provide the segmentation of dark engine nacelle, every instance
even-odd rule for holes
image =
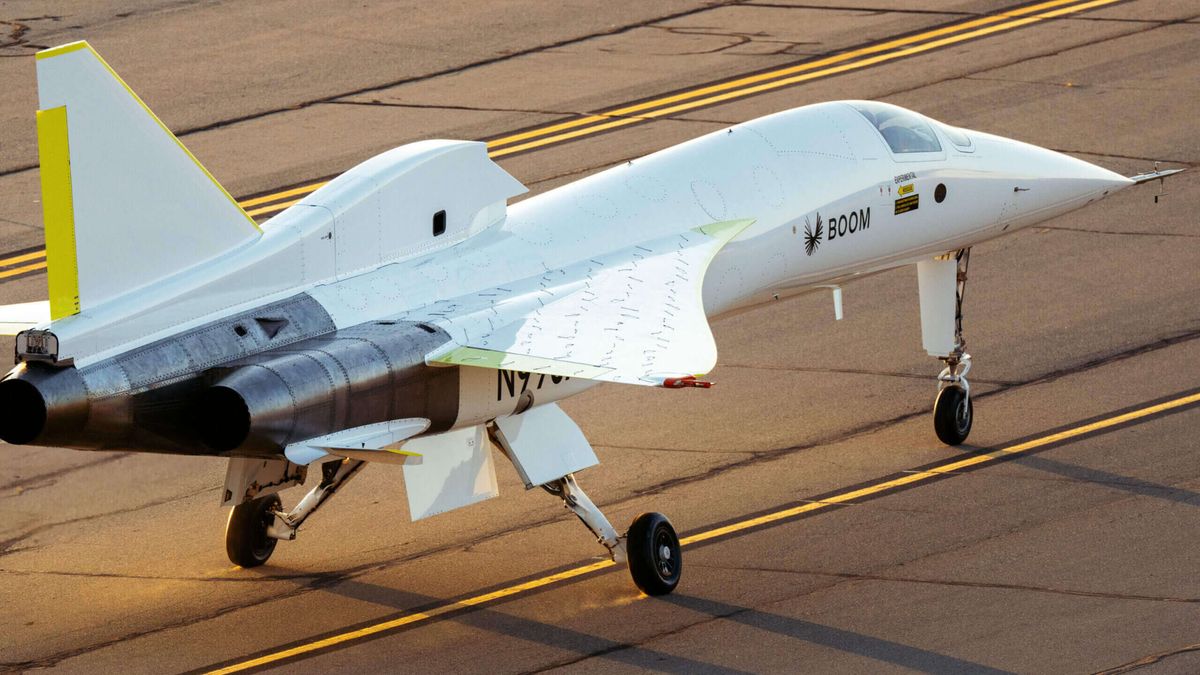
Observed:
[[[38,362],[18,364],[0,383],[0,439],[12,444],[28,444],[36,442],[41,445],[65,444],[83,429],[89,417],[89,398],[82,378],[74,367],[57,367]]]
[[[354,427],[401,418],[424,417],[432,420],[432,429],[448,428],[457,414],[458,382],[454,369],[427,367],[424,357],[450,338],[432,326],[407,322],[375,322],[341,330],[324,337],[308,340],[276,352],[266,352],[234,365],[201,395],[198,405],[199,428],[203,441],[216,451],[252,454],[275,453],[290,443]]]
[[[449,429],[457,416],[459,389],[457,369],[428,367],[423,358],[451,339],[443,330],[420,322],[377,321],[337,330],[323,307],[304,294],[254,311],[228,317],[82,367],[36,361],[22,362],[0,381],[0,439],[9,443],[96,449],[214,455],[218,454],[275,457],[290,443],[362,425],[410,417],[429,418],[433,430]]]

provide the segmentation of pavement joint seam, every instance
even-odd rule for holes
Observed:
[[[726,6],[739,4],[746,0],[714,0],[702,6],[651,18],[557,41],[510,52],[490,58],[477,60],[466,64],[406,77],[384,83],[374,84],[352,90],[293,103],[282,107],[232,117],[174,131],[177,138],[306,108],[319,104],[408,84],[430,80],[460,73],[486,66],[603,37],[618,35],[659,22],[671,20],[718,9]],[[0,177],[37,169],[37,163],[0,170]]]
[[[746,566],[693,563],[691,567],[698,567],[720,570],[765,572],[798,575],[829,577],[854,581],[873,581],[920,584],[1002,590],[1027,591],[1051,594],[1084,597],[1121,600],[1192,604],[1200,604],[1200,597],[1181,597],[1107,592],[997,582],[895,576],[864,573],[836,572],[815,570],[780,568],[761,566]]]
[[[910,379],[918,379],[928,383],[930,378],[928,374],[922,374],[864,369],[816,367],[792,366],[774,366],[750,364],[726,363],[719,363],[721,369],[735,368],[753,370],[766,370],[786,372],[843,375],[847,374]],[[985,384],[999,386],[1014,386],[1021,383],[1019,381],[976,378],[971,378],[972,383]]]
[[[1196,643],[1146,656],[1118,666],[1099,671],[1094,675],[1118,675],[1154,665],[1172,657],[1191,652],[1200,651],[1200,643]]]
[[[1034,53],[1027,52],[1016,59],[1003,63],[990,65],[973,71],[947,76],[941,79],[893,90],[876,96],[876,100],[882,100],[963,79],[968,79],[981,74],[1012,67],[1040,59],[1058,57],[1076,50],[1092,47],[1111,41],[1139,35],[1166,27],[1190,22],[1200,18],[1200,14],[1186,19],[1170,20],[1152,24],[1141,28],[1076,44]]]
[[[116,461],[136,454],[131,452],[118,452],[104,455],[98,458],[78,464],[47,472],[19,478],[9,483],[0,485],[0,492],[12,489],[17,489],[48,480],[56,479],[79,470],[83,470]]]
[[[1186,168],[1190,168],[1195,166],[1197,162],[1175,158],[1158,158],[1129,155],[1107,152],[1099,152],[1091,150],[1078,149],[1048,148],[1058,152],[1066,154],[1087,155],[1098,157],[1139,161],[1150,163],[1154,162],[1158,162],[1181,165]]]
[[[35,547],[13,548],[22,542],[45,531],[66,525],[70,525],[118,515],[123,515],[182,501],[210,492],[216,493],[220,486],[212,486],[180,495],[175,495],[120,509],[41,524],[13,537],[0,541],[0,557],[19,553],[42,547]]]
[[[1156,232],[1118,231],[1111,231],[1083,228],[1077,228],[1057,226],[1042,226],[1037,229],[1056,231],[1104,235],[1130,236],[1172,237],[1193,238],[1200,238],[1200,234],[1182,233]]]
[[[786,4],[766,2],[757,2],[752,0],[740,6],[749,7],[786,9],[807,9],[829,11],[842,11],[857,12],[865,14],[920,14],[958,16],[983,16],[987,13],[958,10],[947,10],[915,9],[888,7],[871,7],[797,4]]]

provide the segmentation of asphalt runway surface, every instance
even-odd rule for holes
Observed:
[[[1200,666],[1200,232],[1196,214],[1200,199],[1200,9],[1193,0],[1071,1],[1020,6],[970,0],[537,3],[379,5],[351,10],[320,3],[131,2],[122,6],[55,0],[0,4],[0,304],[45,298],[36,156],[34,50],[86,37],[230,191],[265,219],[310,186],[392,146],[429,137],[492,139],[498,162],[537,193],[633,157],[757,116],[817,101],[858,97],[895,102],[944,121],[1064,151],[1128,175],[1162,166],[1192,168],[1163,185],[1143,185],[1066,216],[974,248],[965,312],[976,404],[971,445],[949,449],[935,440],[930,414],[939,364],[920,349],[915,273],[903,268],[847,284],[844,321],[835,322],[827,293],[799,295],[715,321],[720,357],[713,390],[666,391],[605,385],[565,402],[603,461],[577,477],[620,530],[642,511],[664,511],[684,537],[685,578],[671,597],[645,598],[560,503],[538,490],[525,492],[511,467],[499,460],[500,498],[416,523],[408,522],[400,472],[371,465],[261,569],[235,569],[223,553],[222,459],[0,447],[0,669],[76,672],[536,672],[1197,672]]]

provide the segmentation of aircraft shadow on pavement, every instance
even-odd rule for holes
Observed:
[[[1002,675],[1010,672],[905,644],[799,619],[708,599],[674,593],[659,600],[690,610],[809,643],[861,656],[925,673],[946,673],[980,675]]]
[[[656,672],[673,673],[706,673],[739,675],[745,672],[613,640],[491,609],[475,607],[453,616],[453,620],[461,624],[493,633],[576,653],[583,657],[602,658]],[[404,611],[439,602],[436,598],[350,579],[323,590],[349,598],[385,606]]]
[[[912,646],[847,630],[713,600],[677,593],[653,599],[685,609],[821,646],[928,673],[1002,675],[1010,672]],[[673,673],[741,673],[746,672],[614,640],[486,608],[474,608],[453,617],[454,621],[481,630],[577,653],[582,657],[602,658],[658,672]],[[436,598],[364,582],[351,580],[324,589],[342,596],[404,611],[437,602]]]
[[[1190,490],[1096,469],[1058,461],[1041,456],[1027,456],[1014,459],[1014,463],[1033,469],[1058,475],[1072,480],[1090,483],[1117,490],[1121,490],[1136,495],[1150,497],[1195,506],[1200,505],[1200,493]]]
[[[1184,488],[1164,484],[1084,466],[1055,460],[1044,456],[1029,454],[1005,459],[1004,463],[1009,463],[1052,474],[1074,481],[1088,483],[1134,494],[1194,506],[1200,505],[1200,493]],[[964,443],[958,450],[974,454],[985,453],[993,449]]]

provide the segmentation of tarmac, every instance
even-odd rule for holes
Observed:
[[[965,311],[966,339],[974,359],[975,425],[968,445],[953,449],[936,441],[930,413],[940,364],[921,351],[915,272],[899,268],[845,285],[845,320],[835,321],[828,293],[809,293],[722,318],[712,325],[721,354],[711,390],[662,391],[605,384],[563,403],[603,460],[577,478],[620,530],[642,511],[664,511],[685,539],[683,582],[670,597],[646,598],[555,498],[524,489],[511,466],[499,459],[500,498],[410,524],[396,467],[370,466],[259,569],[236,569],[224,556],[223,459],[4,446],[0,458],[0,670],[75,672],[545,672],[1109,672],[1200,672],[1200,233],[1196,214],[1200,199],[1200,7],[1190,0],[1061,1],[1034,20],[1027,5],[951,0],[769,0],[742,2],[383,3],[350,9],[331,3],[87,2],[0,2],[0,238],[0,304],[44,299],[46,276],[36,265],[42,238],[34,126],[36,50],[86,37],[234,196],[256,198],[261,219],[283,208],[280,190],[317,183],[393,146],[426,138],[506,139],[530,131],[544,144],[493,155],[535,194],[604,168],[755,117],[818,101],[853,98],[892,101],[948,123],[1057,149],[1128,175],[1161,166],[1190,169],[1160,185],[1142,185],[1060,218],[974,247]],[[837,57],[846,68],[753,92],[745,77]],[[974,21],[943,44],[902,54],[878,46]],[[675,111],[664,100],[723,82],[739,95]],[[538,129],[591,117],[576,136]]]

